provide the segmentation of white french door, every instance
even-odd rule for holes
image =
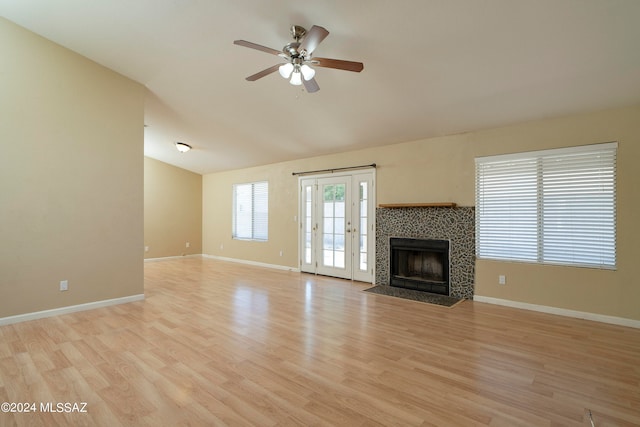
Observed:
[[[373,282],[374,248],[374,193],[373,189],[374,179],[373,172],[365,173],[300,179],[300,237],[301,271],[367,282]]]

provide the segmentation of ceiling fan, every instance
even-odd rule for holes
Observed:
[[[339,69],[348,71],[359,72],[363,70],[363,63],[318,57],[312,57],[313,52],[322,41],[330,34],[324,27],[313,25],[309,31],[300,26],[294,25],[289,29],[294,42],[288,43],[281,51],[243,40],[235,40],[234,44],[258,50],[279,56],[284,59],[285,63],[275,65],[250,76],[245,79],[249,81],[254,81],[266,76],[278,70],[281,76],[290,80],[291,85],[303,85],[308,93],[318,92],[319,87],[314,77],[316,72],[311,66]]]

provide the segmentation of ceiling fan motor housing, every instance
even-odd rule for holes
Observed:
[[[287,44],[283,49],[283,51],[288,57],[295,58],[299,56],[298,48],[301,44],[298,42],[294,42]]]

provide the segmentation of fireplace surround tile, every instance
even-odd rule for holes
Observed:
[[[438,207],[411,207],[407,208],[376,208],[376,276],[375,285],[389,286],[390,263],[389,256],[389,241],[391,237],[446,240],[450,241],[450,295],[455,297],[472,299],[474,294],[475,258],[475,207],[442,208]]]

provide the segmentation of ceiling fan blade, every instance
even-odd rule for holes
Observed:
[[[254,81],[266,76],[278,70],[279,68],[282,64],[277,64],[273,66],[263,70],[246,78],[247,81]]]
[[[311,29],[306,33],[302,42],[299,47],[299,51],[303,56],[308,57],[325,38],[329,35],[329,31],[324,28],[319,26],[313,25]]]
[[[359,62],[341,60],[326,58],[314,57],[312,60],[312,64],[319,67],[331,68],[338,69],[355,72],[359,72],[363,70],[363,63]]]
[[[303,84],[305,88],[308,93],[312,93],[316,92],[320,89],[314,77],[313,79],[307,80],[303,79]]]
[[[279,55],[283,52],[267,47],[254,43],[243,40],[235,40],[233,43],[237,45],[246,47],[262,51],[268,53],[276,55]]]

